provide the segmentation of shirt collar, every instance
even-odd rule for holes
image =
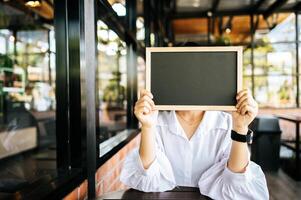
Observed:
[[[209,132],[209,130],[216,129],[222,129],[229,130],[232,123],[233,122],[229,121],[231,119],[230,115],[224,112],[216,111],[206,111],[202,120],[195,133],[197,138],[197,136],[201,135],[199,134],[200,130],[205,130],[201,132]],[[160,114],[158,120],[158,125],[161,126],[167,126],[170,132],[171,132],[176,135],[182,135],[182,131],[174,110],[171,111],[167,112],[165,112]]]

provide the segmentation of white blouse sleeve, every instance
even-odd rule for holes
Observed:
[[[248,164],[244,173],[235,173],[229,170],[227,166],[227,162],[229,157],[232,141],[230,138],[230,131],[228,131],[227,136],[224,142],[224,147],[216,163],[203,173],[198,183],[199,188],[201,193],[205,195],[214,199],[238,199],[242,200],[246,199],[259,200],[269,200],[269,195],[265,178],[260,166],[251,161],[250,160]]]
[[[140,157],[138,148],[134,149],[126,158],[121,172],[120,179],[124,184],[130,187],[141,191],[148,192],[161,192],[173,189],[176,186],[173,171],[170,163],[164,152],[163,145],[159,135],[156,132],[156,157],[155,159],[148,169],[144,169]]]

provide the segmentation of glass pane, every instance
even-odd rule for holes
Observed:
[[[248,90],[252,91],[252,81],[251,76],[244,76],[243,79],[243,89],[250,89]]]
[[[125,129],[126,125],[126,87],[127,83],[126,68],[126,44],[118,37],[116,33],[108,29],[106,25],[99,20],[97,28],[98,43],[97,47],[98,51],[98,73],[97,77],[98,85],[98,99],[99,109],[100,137],[100,141],[103,141],[114,135],[121,130]]]
[[[138,91],[145,88],[145,66],[146,68],[145,64],[145,60],[141,57],[140,56],[137,58],[137,62],[138,78]]]
[[[2,38],[1,41],[1,47],[0,47],[3,54],[13,54],[14,50],[14,44],[15,38],[12,33],[12,32],[7,29],[0,29],[0,37]]]
[[[299,25],[298,29],[299,27],[298,33],[299,37],[299,41],[301,41],[301,14],[298,14],[298,27]]]
[[[278,44],[280,43],[276,44],[265,44],[258,46],[254,49],[254,63],[255,67],[254,72],[255,75],[290,75],[295,74],[296,68],[296,47],[295,43],[284,43]]]
[[[255,77],[255,81],[254,79],[255,84],[254,88],[255,90],[255,98],[261,107],[275,107],[279,108],[284,107],[295,107],[296,105],[296,77],[294,76],[262,76],[258,77]]]
[[[56,49],[55,42],[55,34],[54,30],[50,30],[49,33],[49,43],[50,41],[49,47],[51,52],[55,52],[55,47]]]
[[[142,17],[138,17],[136,21],[137,30],[136,35],[137,40],[141,40],[140,41],[144,40],[145,36],[144,20]]]
[[[0,118],[0,156],[1,192],[12,194],[23,189],[31,184],[36,185],[35,181],[39,180],[43,177],[51,177],[56,174],[56,150],[55,107],[56,103],[55,94],[55,86],[54,81],[50,82],[49,77],[48,30],[44,29],[38,30],[39,24],[33,24],[35,26],[27,26],[25,21],[29,19],[27,15],[17,9],[8,9],[10,7],[1,3],[0,8],[1,12],[5,7],[7,11],[1,13],[1,23],[5,19],[9,20],[10,27],[0,30]],[[13,27],[17,30],[27,30],[25,31],[17,31],[15,38],[12,31],[7,29]],[[55,62],[53,62],[51,74],[55,77]],[[16,49],[17,56],[14,55]],[[34,23],[35,18],[32,19]]]
[[[243,53],[243,75],[252,75],[252,71],[251,58],[251,49],[249,48],[247,49],[245,49]]]
[[[299,108],[301,105],[301,76],[299,76],[299,98],[298,96],[299,104]]]
[[[17,32],[17,45],[18,53],[25,53],[32,52],[30,53],[36,52],[34,53],[44,52],[48,51],[49,46],[48,41],[48,31],[44,30],[39,30],[35,31],[21,31]]]
[[[7,48],[6,43],[6,38],[5,37],[0,35],[0,54],[6,54],[7,53],[6,46]]]
[[[255,41],[259,43],[264,42],[268,43],[271,42],[271,43],[276,42],[282,42],[295,41],[296,36],[295,25],[295,15],[292,13],[284,13],[280,14],[276,14],[272,15],[266,20],[265,21],[261,15],[259,19],[259,26],[255,34]]]

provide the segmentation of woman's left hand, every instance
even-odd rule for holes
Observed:
[[[258,112],[258,105],[257,103],[252,96],[249,90],[245,89],[237,93],[236,97],[237,103],[236,105],[237,111],[232,112],[233,124],[233,130],[241,134],[247,134],[248,130],[248,125],[253,121],[256,116]]]

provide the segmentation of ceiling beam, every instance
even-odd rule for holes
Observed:
[[[211,7],[211,12],[214,14],[216,11],[220,2],[220,0],[213,0],[212,9]]]
[[[196,18],[203,18],[208,17],[208,12],[206,11],[202,12],[186,12],[176,13],[171,17],[174,19],[179,19]],[[235,10],[223,11],[219,11],[214,13],[214,16],[232,16],[245,15],[249,15],[249,9],[243,9],[239,10]]]
[[[199,18],[208,18],[207,11],[205,12],[184,12],[176,13],[170,17],[173,19],[180,19]],[[243,10],[238,10],[220,11],[215,13],[215,17],[230,16],[237,16],[250,15],[250,11],[249,9],[241,9]],[[295,12],[295,9],[287,8],[283,9],[282,9],[274,11],[273,13],[282,13]],[[257,15],[264,14],[265,12],[261,10],[256,11],[258,12],[251,13],[252,14]],[[301,7],[300,8],[301,10]]]
[[[264,18],[266,19],[272,14],[281,8],[288,0],[276,0],[263,14]]]
[[[297,11],[301,10],[301,2],[300,2],[296,3],[296,4],[293,9],[296,11]]]
[[[251,14],[255,12],[258,12],[260,7],[268,0],[258,0],[254,5],[252,4],[250,8],[250,12]]]

